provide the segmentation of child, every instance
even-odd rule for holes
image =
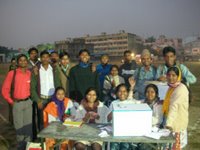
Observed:
[[[71,100],[70,99],[65,97],[65,92],[64,88],[60,87],[57,87],[54,94],[52,97],[52,101],[48,104],[47,105],[43,112],[44,120],[44,127],[47,127],[48,124],[53,121],[59,121],[63,122],[66,119],[75,116],[75,109],[73,108],[73,104]],[[46,142],[46,146],[47,150],[52,146],[56,143],[55,142],[53,139],[47,139]],[[61,149],[65,149],[66,147],[66,141],[62,144]]]
[[[81,104],[77,110],[75,120],[81,120],[87,123],[107,123],[107,116],[109,112],[109,110],[103,103],[98,100],[98,96],[97,92],[95,88],[89,88],[86,90],[85,97],[81,102]],[[77,141],[75,144],[75,146],[76,150],[85,150],[86,146],[86,145],[91,146],[92,150],[98,150],[102,149],[102,142],[96,141],[91,142],[87,141]]]
[[[105,77],[103,88],[104,100],[104,101],[107,107],[108,106],[109,106],[112,101],[116,99],[116,97],[115,90],[118,85],[122,83],[125,83],[124,78],[122,78],[122,77],[118,75],[119,69],[117,65],[112,65],[110,70],[110,74],[106,76]]]
[[[126,85],[124,83],[119,85],[118,85],[116,89],[116,94],[118,98],[118,99],[112,102],[109,108],[110,110],[110,114],[108,116],[108,120],[110,121],[112,120],[112,116],[113,104],[116,103],[138,103],[141,101],[137,101],[133,99],[132,94],[131,94],[128,93],[128,89]],[[114,142],[110,143],[110,149],[112,150],[116,150],[120,149],[121,150],[121,149],[126,150],[131,149],[131,143],[121,143]],[[130,81],[130,80],[129,78],[129,83],[133,83],[132,84],[131,87],[131,89],[133,89],[135,82],[134,84],[134,80],[131,80],[131,82]],[[132,91],[129,92],[132,93]],[[131,97],[129,96],[131,95]]]

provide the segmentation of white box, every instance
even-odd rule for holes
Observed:
[[[147,134],[151,133],[152,123],[152,111],[150,107],[146,104],[124,104],[120,103],[122,104],[113,104],[113,136],[143,136]]]

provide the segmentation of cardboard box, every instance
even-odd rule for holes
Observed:
[[[120,103],[122,104],[113,104],[113,136],[143,136],[147,134],[151,133],[152,123],[152,111],[150,107],[146,104],[124,104]]]

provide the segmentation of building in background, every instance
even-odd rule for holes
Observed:
[[[89,50],[93,59],[100,57],[103,54],[108,54],[111,59],[120,58],[123,56],[124,51],[129,50],[133,51],[133,53],[139,53],[142,49],[142,43],[143,45],[142,39],[138,36],[134,34],[130,33],[126,33],[123,29],[118,33],[112,34],[108,34],[104,32],[102,34],[93,36],[87,35],[84,37],[76,38],[70,39],[72,38],[67,38],[66,40],[60,41],[55,42],[55,49],[68,52],[72,57],[73,58],[75,58],[80,50],[85,48]]]
[[[197,37],[196,40],[193,40],[184,44],[184,54],[185,60],[198,60],[199,62],[200,58],[200,37]]]

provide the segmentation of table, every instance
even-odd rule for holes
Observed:
[[[153,143],[157,143],[159,145],[158,146],[165,143],[174,143],[175,141],[174,137],[171,135],[167,137],[162,137],[158,140],[151,138],[150,138],[143,136],[137,137],[133,136],[125,137],[113,137],[110,133],[110,136],[101,138],[97,135],[100,133],[100,129],[97,126],[97,124],[84,124],[80,127],[68,127],[63,125],[59,122],[52,122],[38,134],[38,137],[41,138],[42,146],[45,138],[53,138],[59,140],[77,140],[94,141],[113,142],[121,142],[140,143],[149,143],[149,144]]]

